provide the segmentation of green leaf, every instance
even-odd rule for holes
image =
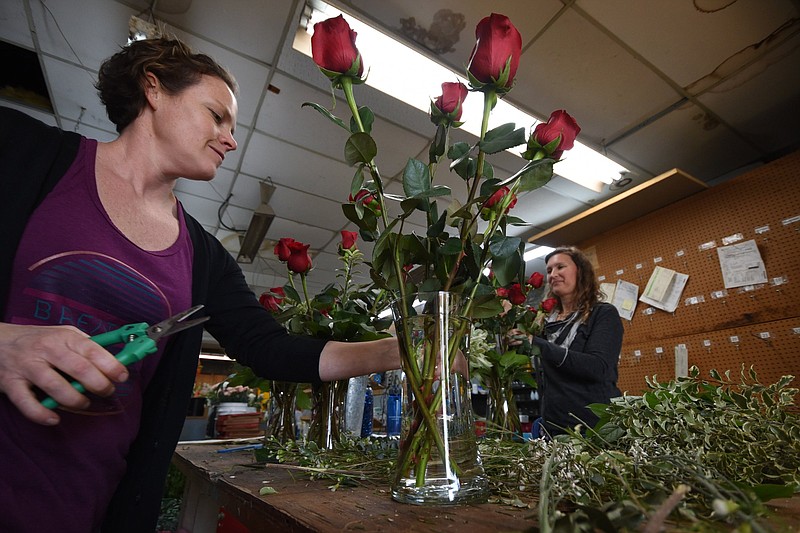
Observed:
[[[335,124],[339,126],[348,131],[350,131],[343,121],[339,118],[332,114],[329,110],[318,104],[311,102],[306,102],[301,105],[301,107],[311,107],[315,109]]]
[[[363,126],[366,133],[371,133],[372,128],[374,121],[374,114],[370,108],[365,106],[361,106],[358,110],[361,121]],[[352,133],[356,133],[360,131],[354,117],[351,117],[350,122],[350,130]]]
[[[553,173],[553,161],[550,159],[541,159],[543,160],[532,161],[525,166],[519,178],[520,181],[519,192],[524,192],[534,190],[541,187],[546,184],[552,179]]]
[[[403,172],[403,189],[407,197],[416,197],[428,191],[431,187],[431,179],[427,165],[416,159],[409,158]]]
[[[348,139],[345,146],[345,160],[349,166],[353,166],[360,163],[367,165],[371,163],[377,154],[377,146],[373,138],[368,133],[354,133]]]
[[[471,317],[477,319],[495,317],[504,311],[500,301],[496,298],[492,298],[487,300],[474,303],[471,309]]]
[[[429,159],[431,163],[435,163],[445,153],[446,149],[447,129],[445,125],[439,124],[437,127],[436,133],[434,139],[429,148]]]
[[[768,501],[775,498],[791,498],[794,493],[794,487],[789,485],[761,484],[750,487],[756,495],[761,501]]]
[[[428,227],[426,234],[427,236],[432,238],[437,236],[444,232],[447,217],[447,213],[445,211],[439,218],[435,223]]]
[[[363,165],[358,165],[355,172],[351,182],[350,195],[354,198],[361,189],[363,185],[364,181]]]
[[[513,282],[516,278],[520,265],[520,259],[519,254],[514,254],[507,257],[494,257],[492,260],[492,270],[498,283],[502,286],[505,286]]]
[[[443,255],[454,255],[459,254],[462,250],[462,244],[460,239],[455,237],[450,237],[443,246],[439,249],[439,253]]]
[[[489,154],[493,154],[525,143],[525,128],[515,129],[515,123],[508,123],[488,131],[482,141],[478,145],[481,150]]]
[[[260,488],[259,493],[259,494],[263,496],[266,495],[277,494],[278,492],[275,488],[267,486],[265,486]]]
[[[514,236],[495,235],[490,242],[489,250],[493,257],[493,260],[497,258],[507,258],[518,252],[521,241],[521,238]]]

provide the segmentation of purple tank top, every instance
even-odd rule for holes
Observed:
[[[15,257],[9,302],[4,321],[19,324],[44,325],[70,324],[91,335],[136,322],[154,323],[191,306],[192,246],[179,204],[180,235],[175,243],[163,251],[146,251],[133,244],[113,224],[98,197],[95,174],[96,141],[83,138],[78,156],[63,178],[30,218]],[[81,412],[58,411],[63,421],[55,427],[43,427],[26,420],[4,396],[0,395],[0,503],[0,531],[94,531],[102,521],[105,508],[126,469],[125,458],[139,427],[143,392],[153,375],[161,355],[161,350],[128,367],[131,379],[117,386],[115,394],[108,398],[93,397],[91,407]]]

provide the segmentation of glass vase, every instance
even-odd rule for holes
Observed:
[[[442,505],[481,502],[487,500],[488,483],[479,454],[471,405],[471,388],[467,358],[470,328],[470,321],[466,316],[468,300],[450,292],[416,293],[393,303],[393,312],[400,350],[403,379],[402,425],[396,469],[391,488],[392,498],[403,503]]]
[[[340,442],[343,420],[343,408],[347,394],[348,380],[341,380],[330,382],[324,382],[313,387],[311,419],[307,439],[316,443],[320,449],[331,449]]]
[[[269,408],[267,418],[265,436],[268,438],[273,438],[279,442],[284,443],[296,439],[296,420],[295,415],[296,395],[298,384],[293,382],[275,381],[270,381],[270,395]]]
[[[506,440],[511,440],[521,432],[519,414],[514,395],[512,380],[506,380],[498,379],[489,384],[489,394],[487,400],[487,420],[491,422],[490,433],[498,433],[491,436]]]

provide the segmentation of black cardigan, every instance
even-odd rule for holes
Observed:
[[[324,340],[290,336],[258,302],[233,258],[194,218],[186,214],[185,219],[193,245],[192,303],[205,305],[204,312],[212,318],[204,326],[225,348],[228,355],[253,368],[256,374],[279,380],[306,382],[319,382],[318,363]],[[171,337],[153,379],[144,393],[141,428],[128,453],[126,474],[115,493],[107,513],[103,531],[116,533],[153,531],[158,518],[165,477],[180,434],[192,392],[202,337],[201,328],[193,328]],[[14,256],[29,216],[65,173],[76,156],[80,141],[80,135],[48,126],[20,112],[0,106],[0,199],[4,200],[0,216],[0,313],[5,313]]]
[[[618,377],[618,364],[623,338],[623,328],[617,309],[609,303],[598,303],[593,309],[588,319],[579,326],[575,337],[569,346],[568,352],[560,346],[538,337],[534,340],[541,350],[538,380],[540,391],[540,409],[545,429],[552,435],[563,433],[563,428],[570,428],[582,421],[584,429],[595,425],[599,418],[587,406],[593,403],[609,403],[610,398],[619,396],[620,392],[616,385]],[[551,323],[546,325],[546,332],[550,334],[560,329],[560,323]],[[556,341],[563,342],[570,328],[566,326]]]

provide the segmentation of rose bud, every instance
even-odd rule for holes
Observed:
[[[510,193],[510,189],[506,186],[503,186],[492,194],[488,200],[484,204],[484,208],[492,208],[498,204],[503,200],[506,195]],[[511,200],[507,208],[509,210],[514,207],[517,201],[516,195],[512,195]]]
[[[520,59],[522,43],[521,35],[508,18],[504,15],[492,13],[489,17],[482,19],[476,27],[476,35],[477,41],[473,49],[468,66],[468,74],[481,85],[492,85],[501,90],[506,90],[510,89],[515,78]]]
[[[300,274],[305,274],[312,268],[312,261],[310,255],[308,254],[309,244],[304,244],[296,241],[289,244],[291,254],[287,261],[287,267],[292,272]]]
[[[459,121],[462,115],[463,107],[463,103],[468,94],[468,88],[459,82],[446,82],[441,84],[442,90],[442,94],[436,98],[431,107],[431,120],[434,124],[447,123],[451,123]]]
[[[544,283],[544,276],[538,272],[533,272],[526,283],[531,286],[535,289],[541,288]]]
[[[365,189],[361,189],[354,198],[351,194],[349,197],[349,201],[355,203],[361,203],[365,207],[377,214],[379,214],[381,210],[380,208],[380,204],[377,200],[369,191]]]
[[[522,290],[520,283],[515,283],[510,286],[509,290],[509,294],[508,298],[511,303],[515,305],[520,305],[525,302],[526,296]]]
[[[573,117],[572,117],[564,110],[556,110],[551,115],[546,123],[541,123],[536,126],[532,135],[529,141],[529,150],[531,147],[531,141],[537,143],[539,147],[544,147],[550,154],[550,158],[559,159],[564,151],[570,150],[574,146],[574,142],[581,129]],[[560,141],[553,148],[546,146],[560,138]]]
[[[282,287],[272,287],[269,291],[265,292],[260,296],[259,301],[263,307],[273,313],[280,311],[280,305],[283,301],[285,297],[285,293]]]
[[[540,305],[541,309],[546,312],[551,312],[555,307],[557,303],[557,299],[553,297],[542,300]]]
[[[357,34],[349,26],[343,16],[341,15],[315,24],[311,40],[313,60],[329,78],[334,79],[342,75],[358,78],[363,74],[363,66],[360,53],[355,44]]]
[[[345,230],[342,230],[341,233],[342,236],[341,247],[344,250],[349,250],[355,247],[358,236],[358,232]]]
[[[290,244],[296,242],[293,238],[281,238],[275,246],[274,249],[274,254],[278,256],[279,260],[284,262],[287,261],[291,253]]]
[[[495,292],[496,292],[497,296],[501,297],[502,298],[508,298],[509,296],[509,289],[501,287],[502,288],[497,288]]]

